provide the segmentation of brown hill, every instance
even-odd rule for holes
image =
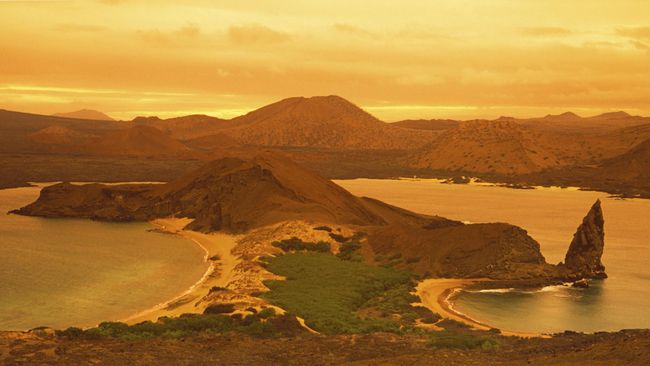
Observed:
[[[204,231],[226,230],[233,231],[244,231],[257,227],[288,220],[298,220],[306,217],[319,221],[363,225],[384,223],[382,219],[370,212],[359,199],[335,184],[308,171],[277,155],[265,154],[248,160],[232,157],[216,160],[165,185],[133,185],[105,186],[96,184],[76,186],[65,183],[46,188],[37,202],[22,209],[19,213],[40,216],[64,216],[83,217],[105,220],[146,220],[158,217],[176,216],[195,218],[190,225],[192,229]]]
[[[274,147],[302,147],[356,150],[375,149],[408,149],[424,145],[433,135],[427,131],[416,131],[384,123],[343,98],[335,96],[305,98],[299,97],[285,99],[231,120],[223,126],[222,132],[243,144],[248,145]]]
[[[615,179],[629,182],[640,181],[650,182],[650,139],[647,139],[629,151],[619,156],[603,161],[599,168],[599,174],[608,179]]]
[[[0,153],[26,153],[31,154],[39,152],[43,152],[45,145],[38,142],[45,142],[51,139],[56,139],[54,135],[68,135],[68,137],[79,134],[91,136],[95,135],[98,136],[110,131],[124,127],[121,123],[112,121],[84,120],[33,114],[3,110],[0,109]],[[63,127],[66,129],[55,129],[43,131],[43,136],[36,136],[36,141],[29,136],[35,134],[39,131],[53,126]],[[74,133],[66,130],[76,131]],[[49,146],[45,149],[49,151]]]
[[[93,120],[98,120],[113,121],[113,118],[101,112],[95,110],[85,109],[64,113],[57,113],[53,116],[68,118],[76,119]]]
[[[133,120],[134,124],[139,125],[144,125],[154,127],[168,134],[175,139],[184,140],[188,140],[209,135],[214,134],[221,130],[224,126],[225,120],[218,118],[205,115],[190,115],[187,116],[165,119],[164,120],[157,117],[138,117]]]
[[[46,145],[71,145],[79,144],[95,135],[85,133],[60,125],[53,125],[37,131],[29,135],[28,138],[35,143]]]
[[[493,121],[476,120],[463,122],[456,128],[446,131],[433,142],[413,154],[407,158],[407,164],[416,167],[438,170],[502,174],[512,175],[536,171],[552,166],[562,165],[566,163],[560,154],[551,148],[551,139],[540,132],[523,127],[514,122],[501,120]]]
[[[191,159],[200,158],[201,154],[189,148],[156,128],[148,126],[133,126],[133,127],[118,130],[111,132],[80,145],[74,150],[78,153],[85,155],[110,156],[121,156],[166,158]]]

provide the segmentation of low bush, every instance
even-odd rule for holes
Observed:
[[[314,227],[313,230],[321,231],[332,232],[332,228],[327,226],[317,226],[319,227]]]
[[[356,241],[349,241],[351,242],[342,243],[339,249],[339,253],[337,255],[340,259],[349,260],[358,259],[358,260],[362,259],[360,255],[355,255],[361,247],[360,243]]]
[[[232,304],[209,304],[211,305],[207,306],[203,313],[206,314],[227,314],[231,313],[235,311],[234,305]]]
[[[468,334],[457,333],[446,331],[434,332],[430,334],[428,345],[434,348],[474,349],[479,348],[486,350],[491,350],[499,347],[499,343],[495,338],[488,336],[480,336]]]
[[[162,317],[156,322],[147,321],[132,325],[118,322],[105,322],[96,327],[85,330],[71,327],[65,330],[56,332],[57,336],[72,339],[80,339],[118,338],[128,340],[136,340],[156,337],[171,338],[178,338],[195,335],[206,332],[211,333],[239,332],[258,337],[273,337],[294,335],[304,330],[297,321],[294,316],[287,314],[276,316],[274,312],[268,311],[263,315],[264,310],[258,314],[254,314],[238,318],[228,316],[221,314],[184,314],[177,318]]]
[[[296,237],[292,237],[291,239],[287,239],[273,242],[272,245],[281,249],[286,252],[295,251],[304,251],[325,252],[329,252],[331,248],[329,243],[322,241],[316,243],[310,242],[305,242],[300,239]]]
[[[334,240],[340,243],[345,243],[343,242],[349,241],[347,240],[349,239],[342,235],[334,233],[330,233],[329,236]]]

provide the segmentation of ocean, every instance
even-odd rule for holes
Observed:
[[[476,320],[498,328],[523,332],[553,333],[568,330],[585,332],[608,331],[635,328],[650,328],[650,200],[610,198],[607,193],[555,188],[540,188],[532,190],[514,189],[493,186],[444,184],[435,180],[388,180],[357,179],[335,181],[356,195],[372,197],[419,213],[440,215],[448,218],[470,222],[508,222],[522,227],[540,243],[542,252],[549,263],[557,263],[563,260],[576,229],[596,199],[601,199],[605,221],[605,248],[603,259],[609,278],[602,281],[593,281],[590,288],[548,287],[536,292],[504,289],[500,291],[480,292],[462,291],[454,302],[454,309]]]
[[[88,327],[103,321],[123,319],[177,296],[201,278],[209,265],[203,261],[204,251],[189,240],[171,235],[147,231],[153,227],[147,223],[108,223],[77,219],[47,219],[4,214],[10,210],[26,205],[38,198],[39,187],[0,190],[0,274],[0,330],[23,330],[41,326],[64,328],[69,326]]]

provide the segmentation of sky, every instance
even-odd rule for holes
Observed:
[[[198,113],[230,118],[290,96],[340,95],[386,121],[413,118],[496,118],[500,116],[531,117],[570,111],[586,116],[622,109],[633,114],[650,115],[650,2],[643,0],[602,1],[466,0],[382,0],[364,1],[334,0],[225,1],[217,0],[170,1],[121,0],[0,0],[0,108],[45,114],[92,108],[124,120],[140,115],[175,116]]]

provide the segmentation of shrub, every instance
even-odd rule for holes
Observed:
[[[286,252],[293,251],[306,251],[325,252],[329,252],[331,249],[329,243],[322,241],[315,243],[309,242],[305,242],[300,239],[296,237],[292,237],[291,239],[287,239],[273,242],[272,245],[281,249]]]
[[[343,242],[349,241],[347,240],[349,239],[342,235],[334,233],[330,233],[329,236],[336,241],[340,243],[345,243]]]
[[[453,319],[445,318],[438,323],[438,325],[446,329],[465,329],[470,327],[470,326],[463,322],[458,321]]]
[[[262,309],[257,315],[262,319],[264,319],[272,317],[276,315],[275,309],[270,307],[269,307]]]
[[[488,336],[480,336],[468,334],[454,333],[447,331],[440,332],[431,333],[428,345],[434,348],[474,349],[479,348],[486,350],[498,348],[499,344],[497,340]]]
[[[347,242],[340,245],[339,252],[337,255],[340,259],[350,260],[354,258],[354,256],[355,252],[359,250],[361,248],[361,244],[359,242],[355,241],[350,241],[352,242]]]
[[[332,228],[331,228],[327,226],[319,226],[312,229],[314,230],[321,231],[332,232]]]
[[[64,330],[56,330],[55,333],[57,336],[66,338],[71,339],[79,338],[83,336],[84,332],[81,328],[75,327],[70,327]]]
[[[203,314],[224,314],[231,313],[235,311],[234,305],[232,304],[211,304],[204,310]]]
[[[225,291],[229,290],[225,288],[220,286],[214,286],[210,288],[209,293],[212,293],[221,291]]]

